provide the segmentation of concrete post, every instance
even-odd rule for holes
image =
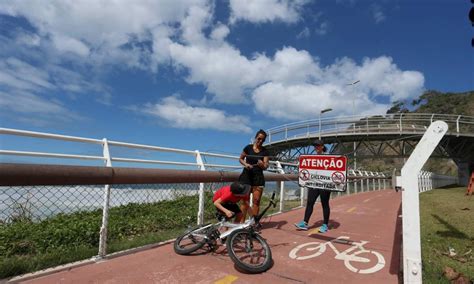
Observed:
[[[403,261],[404,283],[422,283],[422,278],[421,254],[420,231],[419,198],[418,185],[418,176],[421,169],[428,159],[448,129],[448,125],[442,121],[434,121],[427,130],[403,167],[401,172],[402,194],[403,236]]]

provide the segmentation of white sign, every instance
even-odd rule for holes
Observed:
[[[339,191],[341,192],[346,190],[347,176],[347,157],[339,155],[303,155],[299,157],[299,185],[303,187],[322,189],[332,191]]]

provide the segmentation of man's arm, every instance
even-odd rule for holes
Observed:
[[[233,216],[233,212],[232,212],[229,210],[223,207],[221,203],[222,202],[221,198],[218,198],[214,203],[215,207],[224,213],[228,218],[231,218]]]

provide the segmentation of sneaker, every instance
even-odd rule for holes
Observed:
[[[308,230],[308,226],[306,222],[305,221],[301,221],[298,223],[293,224],[295,225],[297,229],[302,230]]]
[[[322,233],[326,233],[328,231],[328,227],[327,224],[323,224],[319,229],[319,232]]]

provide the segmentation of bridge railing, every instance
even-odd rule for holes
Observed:
[[[326,118],[308,120],[281,125],[267,130],[268,134],[267,144],[293,139],[312,138],[320,134],[324,136],[353,135],[369,135],[375,133],[397,133],[401,134],[414,133],[420,134],[425,132],[428,126],[435,120],[443,120],[448,124],[449,128],[448,135],[461,135],[474,136],[474,117],[461,115],[439,114],[407,113],[398,113],[396,114],[357,116],[325,117]]]

